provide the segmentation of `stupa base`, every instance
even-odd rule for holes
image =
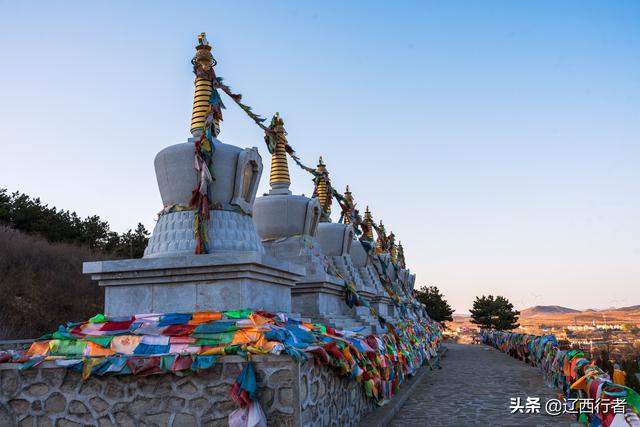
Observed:
[[[265,252],[250,216],[244,215],[238,212],[221,210],[209,210],[210,218],[207,224],[209,253],[229,251],[247,251],[259,253]],[[196,238],[194,234],[194,211],[179,211],[162,214],[155,226],[144,254],[144,258],[157,258],[190,255],[195,253],[196,245]]]
[[[105,287],[105,314],[109,316],[126,316],[138,313],[212,311],[251,309],[291,313],[291,289],[304,274],[303,267],[254,252],[231,252],[205,255],[189,255],[172,257],[93,262],[84,263],[83,272],[90,275],[101,286]]]
[[[359,330],[361,334],[381,333],[385,331],[380,325],[378,319],[371,315],[367,306],[349,308],[345,301],[345,288],[342,280],[326,274],[312,277],[306,277],[297,283],[291,291],[292,299],[292,310],[302,314],[303,318],[309,319],[310,321],[322,323],[340,329]],[[396,319],[386,319],[392,322]]]

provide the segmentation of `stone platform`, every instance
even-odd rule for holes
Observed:
[[[219,311],[241,309],[259,309],[275,312],[291,313],[291,288],[305,273],[304,267],[274,258],[258,252],[220,252],[206,255],[186,255],[167,258],[151,258],[83,263],[83,272],[90,275],[101,286],[105,287],[105,314],[109,316],[130,315],[138,313],[167,312]]]

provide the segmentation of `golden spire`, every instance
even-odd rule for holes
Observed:
[[[196,47],[196,53],[192,61],[196,73],[194,103],[193,107],[191,125],[191,133],[195,136],[200,134],[205,123],[209,112],[209,104],[213,88],[212,79],[213,81],[213,67],[216,63],[211,52],[211,47],[206,39],[206,35],[203,31],[198,37],[198,44]],[[216,129],[218,125],[216,122]]]
[[[320,156],[316,171],[319,176],[316,180],[316,185],[314,191],[314,197],[317,197],[320,203],[323,214],[323,218],[325,221],[329,219],[331,211],[331,196],[329,193],[327,178],[328,176],[326,166],[323,162],[322,156]]]
[[[347,184],[346,189],[344,195],[344,201],[346,206],[346,210],[343,213],[343,223],[347,225],[351,223],[351,216],[353,212],[353,199],[352,194],[349,189],[349,187]]]
[[[389,236],[389,240],[391,244],[389,249],[390,255],[390,259],[393,264],[397,264],[398,258],[398,252],[397,247],[395,243],[395,236],[393,232],[391,232]]]
[[[397,250],[398,252],[398,260],[401,268],[406,269],[406,264],[403,247],[401,243],[401,241],[399,241]]]
[[[382,253],[386,251],[386,232],[381,219],[379,224],[377,232],[378,236],[376,243],[376,254],[378,254]]]
[[[287,146],[286,133],[283,120],[277,112],[272,119],[270,127],[275,133],[276,139],[275,147],[273,150],[271,162],[270,181],[270,186],[275,189],[278,188],[289,188],[290,182],[290,177],[288,167],[287,156],[285,147]]]
[[[364,222],[367,226],[367,230],[365,235],[365,239],[368,241],[372,242],[374,241],[373,232],[373,221],[371,213],[368,206],[366,206],[364,217]]]

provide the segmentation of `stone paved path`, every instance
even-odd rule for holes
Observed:
[[[442,369],[428,372],[413,394],[406,401],[389,426],[396,427],[425,426],[578,426],[569,415],[551,416],[544,413],[544,402],[556,397],[555,392],[547,387],[539,370],[487,346],[481,345],[470,345],[447,343],[448,350],[441,363]],[[542,404],[541,414],[510,414],[510,397],[521,397],[523,404],[527,397],[540,397]]]

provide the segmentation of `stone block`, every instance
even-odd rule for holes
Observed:
[[[104,383],[95,377],[91,377],[84,381],[83,380],[79,393],[82,395],[92,395],[99,394]]]
[[[191,382],[190,381],[186,381],[178,387],[178,390],[181,395],[190,395],[195,394],[198,390],[196,386]]]
[[[105,314],[113,316],[152,312],[163,312],[242,309],[252,308],[278,312],[291,312],[290,288],[306,273],[303,267],[254,252],[203,255],[199,256],[194,255],[168,258],[157,258],[84,263],[84,271],[106,288]]]
[[[136,396],[133,401],[129,405],[129,409],[132,413],[139,414],[145,414],[151,409],[155,406],[157,406],[157,402],[153,398],[149,397],[140,396]]]
[[[172,415],[169,411],[147,416],[144,418],[148,425],[155,427],[165,427],[169,425],[169,421]]]
[[[46,399],[45,404],[45,410],[50,413],[60,413],[65,411],[67,402],[66,401],[64,394],[57,392],[52,394]]]
[[[172,426],[179,427],[198,427],[198,423],[194,415],[186,413],[178,413],[174,419]]]
[[[203,425],[205,427],[227,427],[228,425],[228,418],[224,417],[223,418],[205,421]]]
[[[168,284],[164,284],[160,286],[153,286],[153,299],[152,312],[157,312],[161,313],[168,312],[187,312],[197,310],[196,284],[181,283],[176,285]]]
[[[278,389],[278,401],[280,405],[286,407],[293,408],[294,404],[294,395],[293,388],[289,387],[283,387]]]
[[[294,312],[299,313],[304,317],[323,315],[340,314],[344,314],[348,308],[344,302],[344,285],[342,281],[333,276],[326,275],[319,280],[314,280],[304,279],[298,282],[292,290],[292,308]]]
[[[114,400],[122,398],[124,396],[124,392],[123,391],[119,386],[117,382],[107,382],[106,386],[105,384],[104,396],[110,399]]]
[[[42,402],[39,400],[34,400],[31,404],[31,412],[33,413],[37,413],[41,411],[42,411]]]
[[[46,395],[49,391],[49,387],[47,384],[43,383],[37,383],[30,385],[27,390],[27,393],[32,396],[37,396],[35,397]]]
[[[36,418],[32,416],[28,416],[20,421],[19,420],[18,427],[33,427],[36,420]]]
[[[211,405],[207,399],[203,397],[197,397],[189,401],[189,409],[194,413],[201,413],[205,411],[209,408],[211,407]]]
[[[91,415],[89,410],[84,403],[77,400],[74,400],[69,403],[68,412],[78,418],[83,420],[87,420],[91,418]]]
[[[48,384],[53,387],[59,387],[64,380],[65,372],[64,370],[42,370],[42,379]]]
[[[20,416],[27,414],[30,405],[28,401],[23,399],[17,399],[9,401],[9,405],[14,413]]]
[[[134,418],[130,416],[127,412],[121,411],[122,412],[118,412],[114,413],[114,415],[117,425],[120,426],[132,427],[137,425],[138,424]]]
[[[138,313],[149,313],[153,311],[153,287],[150,285],[140,285],[138,286],[107,286],[105,289],[105,313],[127,313],[131,314]]]
[[[47,416],[41,416],[36,418],[36,426],[39,427],[53,427],[53,423],[52,419]]]
[[[170,397],[167,404],[167,409],[172,410],[170,411],[180,410],[185,407],[186,401],[187,400],[181,397]]]
[[[17,390],[19,382],[18,376],[18,372],[15,370],[9,370],[4,372],[0,380],[0,388],[2,395],[6,396],[10,396],[14,394]]]
[[[102,398],[98,396],[95,396],[89,400],[91,407],[98,413],[100,413],[104,411],[109,408],[109,403]]]
[[[110,418],[106,416],[98,419],[98,427],[114,427],[114,425]]]
[[[12,414],[10,409],[6,406],[0,402],[0,425],[5,426],[13,427],[15,424],[15,418]]]

